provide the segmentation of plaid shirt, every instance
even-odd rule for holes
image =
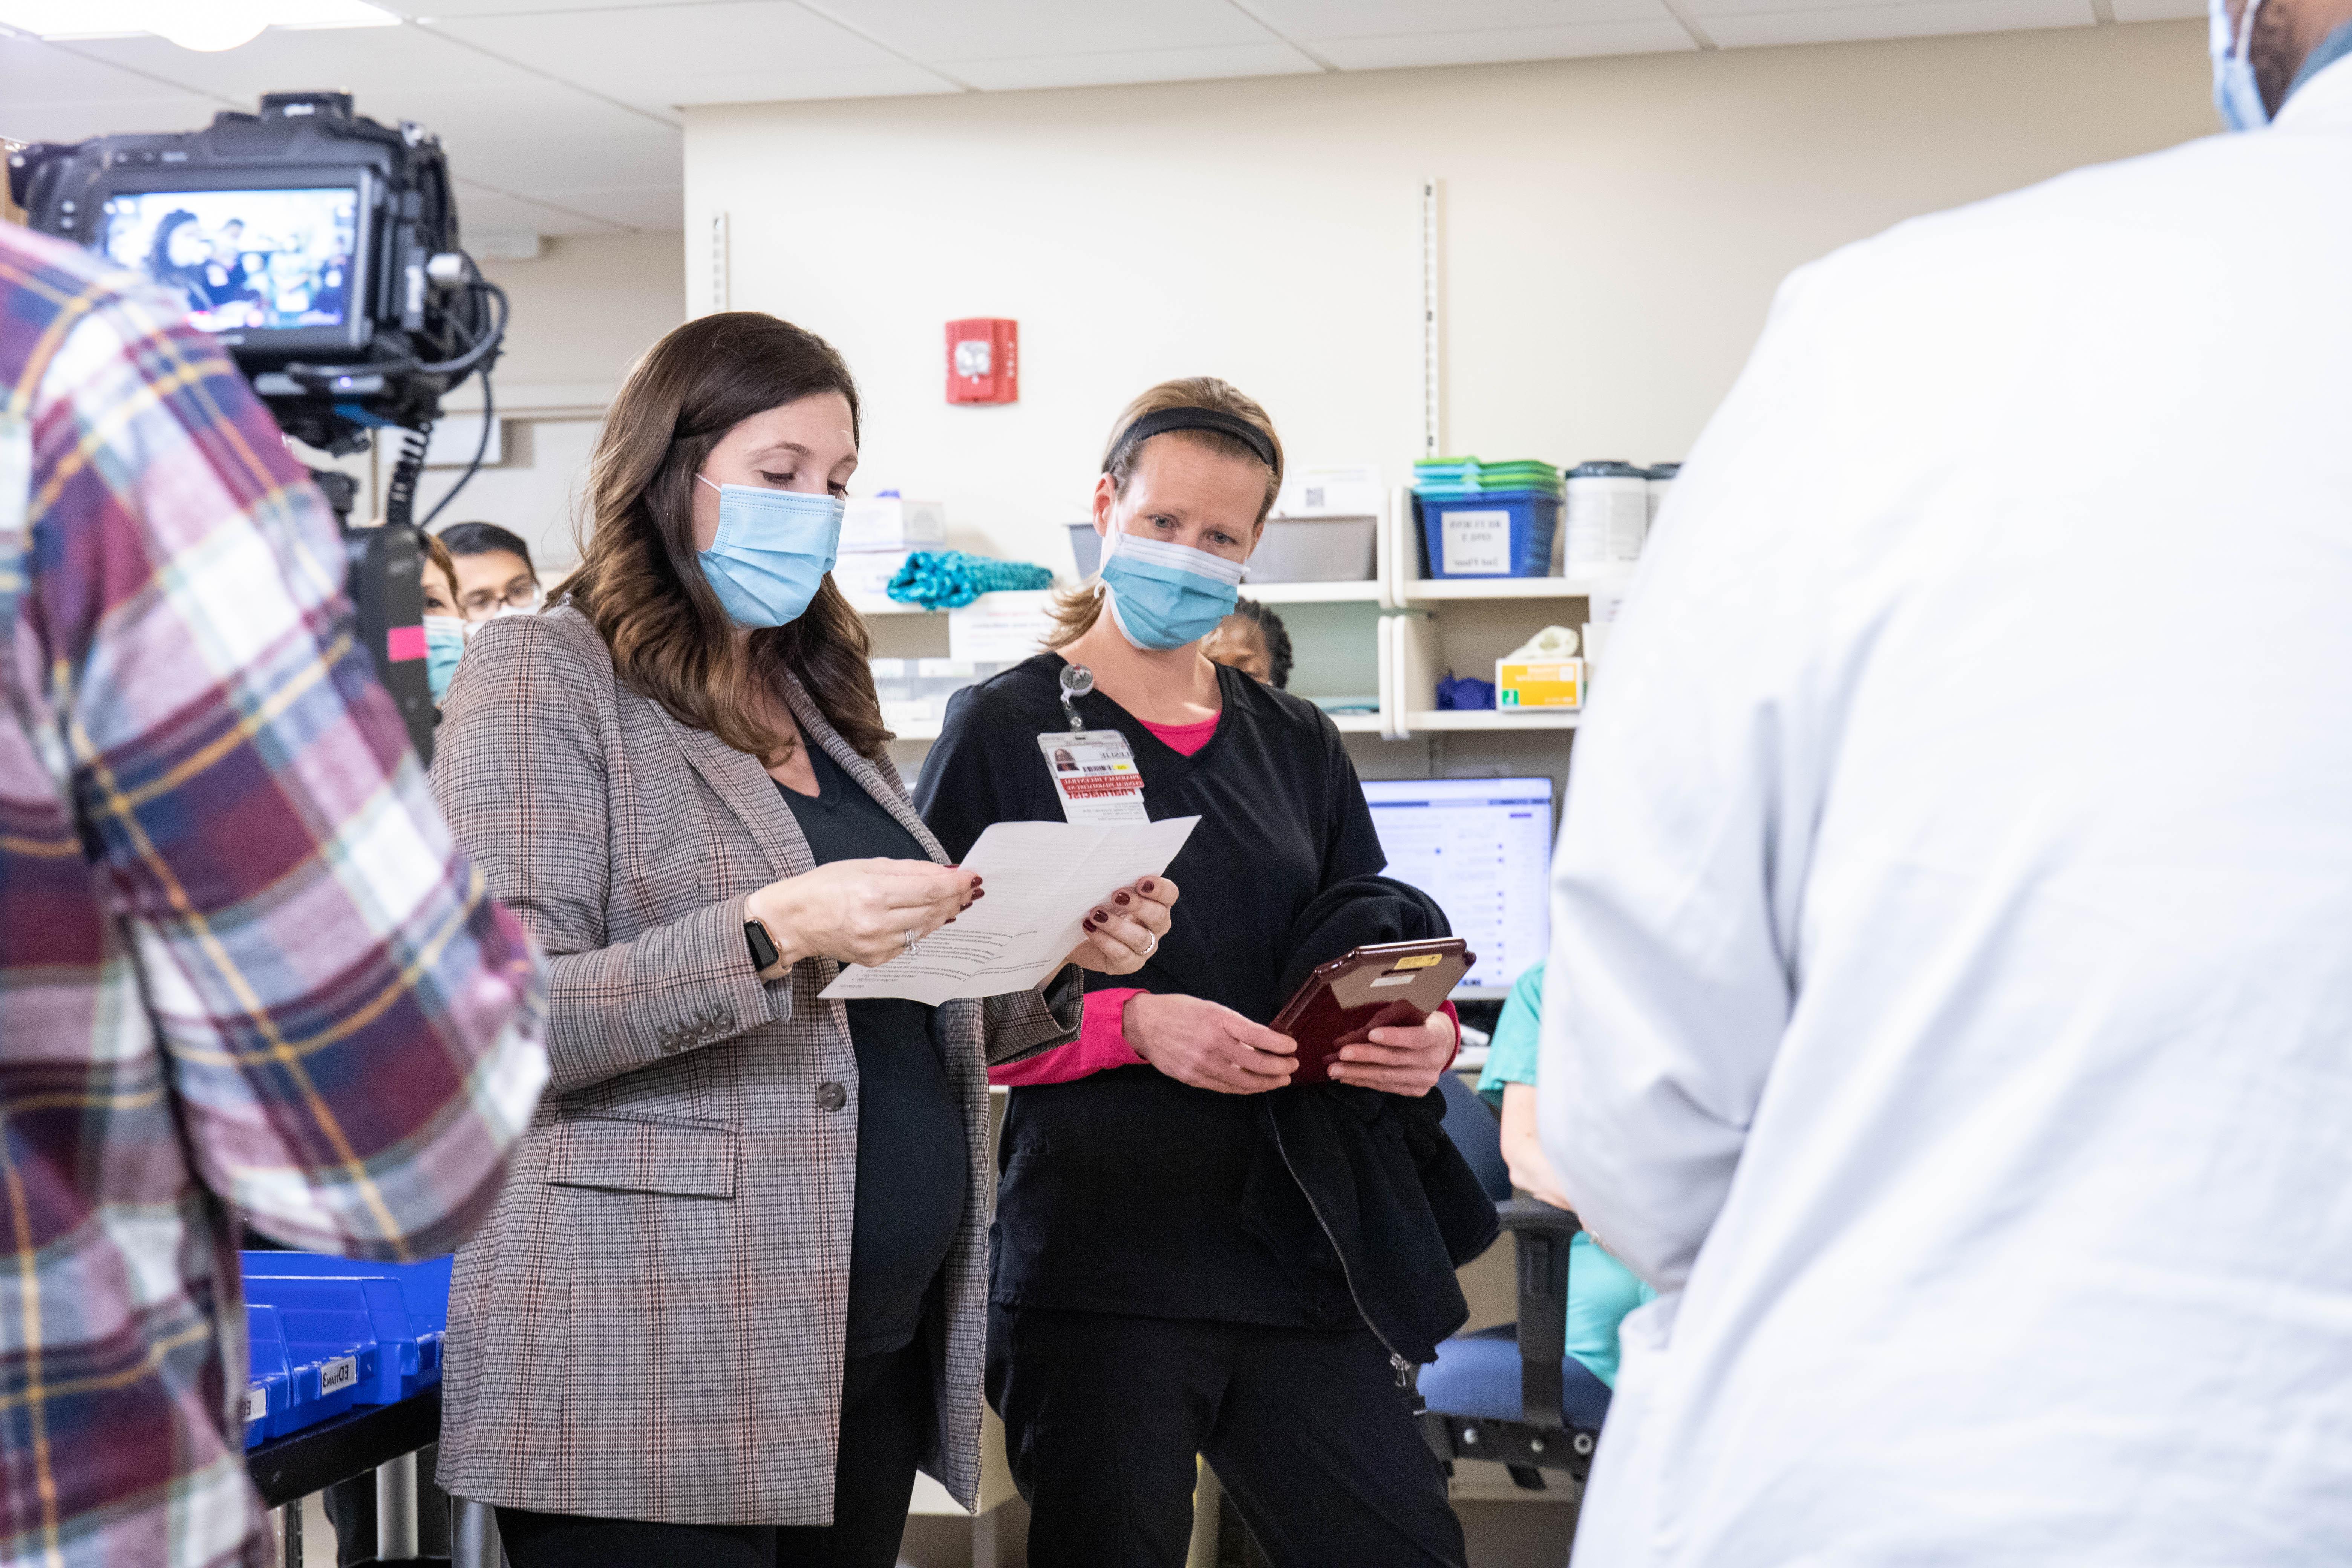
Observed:
[[[294,1247],[393,1257],[450,1247],[489,1201],[545,1078],[538,963],[524,935],[453,847],[393,709],[353,637],[335,523],[262,408],[220,351],[131,280],[56,242],[0,225],[0,1565],[263,1563],[266,1536],[240,1447],[246,1345],[232,1211]]]

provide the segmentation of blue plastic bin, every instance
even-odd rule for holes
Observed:
[[[249,1370],[245,1405],[245,1446],[248,1450],[278,1433],[290,1404],[291,1366],[287,1349],[283,1325],[275,1307],[248,1305]]]
[[[255,1364],[273,1369],[260,1380],[267,1394],[266,1436],[280,1437],[333,1417],[353,1406],[362,1381],[376,1375],[377,1350],[373,1342],[353,1343],[345,1315],[272,1302],[248,1303],[249,1355]],[[268,1379],[284,1368],[284,1400],[280,1403]],[[253,1444],[252,1423],[247,1421],[247,1442]]]
[[[1542,577],[1549,574],[1550,557],[1561,504],[1559,497],[1534,490],[1486,491],[1474,497],[1444,498],[1416,496],[1415,505],[1422,517],[1425,576],[1432,578],[1489,577]],[[1447,570],[1449,539],[1453,545],[1453,570]]]
[[[280,1300],[284,1290],[333,1280],[357,1287],[366,1310],[369,1331],[380,1350],[373,1376],[361,1390],[356,1402],[364,1405],[394,1403],[440,1381],[453,1259],[446,1257],[406,1266],[292,1252],[247,1252],[243,1260],[248,1300]]]

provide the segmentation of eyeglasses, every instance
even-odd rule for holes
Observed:
[[[463,616],[469,620],[486,619],[507,611],[533,615],[544,606],[545,595],[542,586],[536,580],[510,583],[504,591],[484,588],[476,590],[463,596],[460,605]]]

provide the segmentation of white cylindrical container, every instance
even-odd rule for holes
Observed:
[[[1678,461],[1654,465],[1647,470],[1646,487],[1647,518],[1649,524],[1654,525],[1682,465]]]
[[[1561,571],[1568,576],[1586,575],[1636,560],[1645,537],[1648,518],[1647,471],[1622,461],[1585,462],[1569,470],[1566,478],[1565,537]]]

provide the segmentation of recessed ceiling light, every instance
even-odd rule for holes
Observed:
[[[47,39],[112,37],[152,34],[192,50],[218,51],[237,47],[257,37],[266,27],[322,28],[398,25],[399,17],[364,0],[0,0],[0,25]]]

